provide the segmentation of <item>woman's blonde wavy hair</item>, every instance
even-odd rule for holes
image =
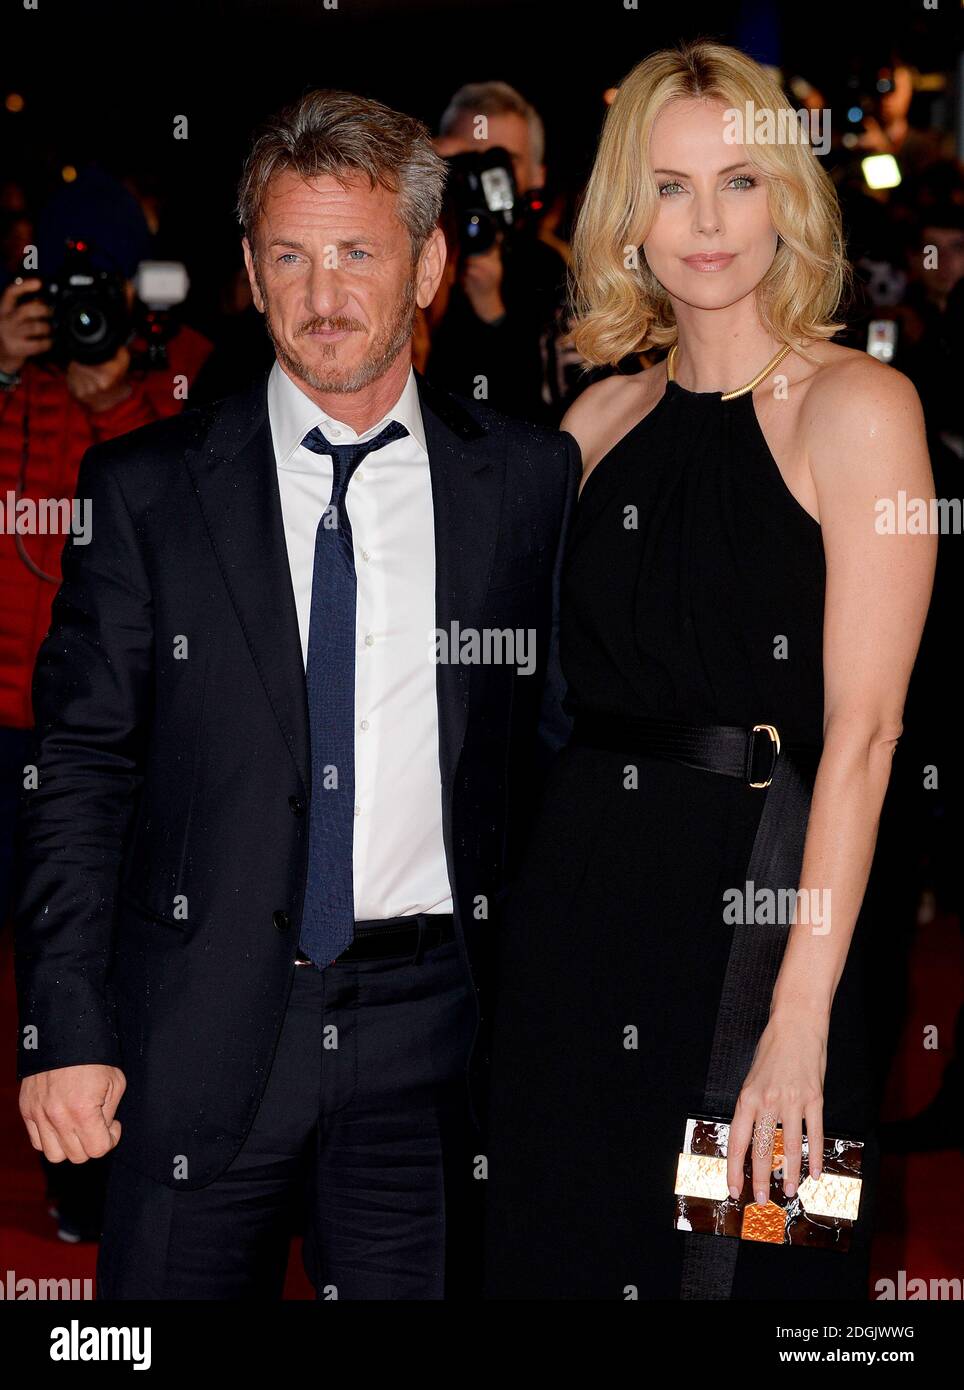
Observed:
[[[699,40],[679,48],[657,51],[638,64],[624,80],[609,110],[574,231],[570,289],[574,319],[572,342],[590,365],[613,365],[627,355],[674,343],[678,333],[670,299],[646,263],[642,252],[631,258],[628,252],[643,245],[657,211],[658,186],[648,158],[652,127],[663,106],[677,98],[711,98],[743,113],[749,101],[755,110],[782,112],[797,120],[779,86],[760,65],[734,48]],[[794,343],[831,338],[843,325],[833,320],[847,277],[839,203],[831,180],[806,143],[755,143],[747,146],[747,157],[766,179],[771,221],[780,238],[773,261],[756,290],[761,320],[779,341]]]

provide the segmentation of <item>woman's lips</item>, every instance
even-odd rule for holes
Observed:
[[[725,269],[734,259],[734,253],[703,253],[683,258],[685,264],[695,270],[703,272],[713,272]]]

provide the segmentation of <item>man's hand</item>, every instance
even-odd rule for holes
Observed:
[[[48,1160],[57,1163],[66,1159],[77,1164],[103,1156],[115,1147],[121,1136],[121,1124],[113,1118],[126,1086],[126,1080],[121,1070],[109,1065],[87,1064],[60,1068],[38,1073],[24,1079],[21,1086],[19,1106],[33,1147],[42,1151]]]
[[[495,322],[505,314],[506,310],[501,294],[503,267],[501,250],[497,242],[486,253],[464,256],[461,272],[462,287],[477,317],[488,323]]]
[[[38,299],[24,304],[17,304],[21,296],[35,292],[41,288],[42,282],[38,277],[9,283],[0,298],[0,371],[13,375],[20,371],[27,359],[47,351],[52,346],[51,325],[51,307]]]
[[[101,364],[91,365],[70,362],[67,368],[66,381],[68,389],[75,399],[88,410],[95,413],[107,410],[130,396],[132,388],[126,378],[131,362],[130,353],[126,347],[121,347],[114,357]]]

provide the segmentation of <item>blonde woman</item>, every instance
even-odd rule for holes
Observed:
[[[863,1023],[861,965],[873,927],[860,913],[907,688],[931,591],[935,537],[880,533],[879,500],[932,495],[919,400],[902,375],[832,341],[845,269],[836,195],[776,85],[757,64],[731,48],[701,43],[649,56],[627,76],[610,110],[574,237],[576,347],[592,363],[616,363],[629,352],[672,345],[667,360],[634,376],[612,376],[588,388],[562,422],[581,447],[585,473],[562,581],[561,652],[574,735],[555,762],[528,856],[504,904],[493,1054],[486,1293],[495,1298],[865,1298],[876,1161],[871,1054]],[[806,1135],[812,1176],[820,1175],[824,1134],[863,1140],[863,1191],[849,1251],[737,1240],[675,1229],[674,1181],[688,1115],[732,1118],[725,1182],[739,1196],[745,1157],[752,1157],[751,1200],[767,1204],[779,1128],[787,1198],[797,1194]],[[787,919],[773,922],[756,891],[771,889]]]

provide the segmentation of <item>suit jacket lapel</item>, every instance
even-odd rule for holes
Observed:
[[[297,615],[284,532],[275,458],[267,412],[266,379],[262,377],[251,389],[220,407],[209,432],[186,457],[215,554],[257,669],[306,793],[310,776],[309,735],[306,687]]]
[[[478,626],[497,539],[505,471],[505,442],[489,433],[455,398],[429,384],[421,374],[416,374],[430,467],[435,531],[436,573],[436,627],[450,636],[454,625],[461,630]],[[451,662],[438,665],[437,681],[440,757],[443,784],[451,783],[463,745],[468,717],[470,666]]]
[[[207,432],[186,457],[212,546],[259,675],[306,792],[310,785],[310,744],[305,677],[266,400],[266,381],[263,377],[247,391],[219,407]],[[436,553],[436,626],[446,633],[478,627],[497,537],[505,470],[505,445],[448,394],[432,387],[416,372],[431,475]],[[442,780],[450,784],[463,746],[468,715],[470,666],[451,661],[438,666],[437,689]]]

